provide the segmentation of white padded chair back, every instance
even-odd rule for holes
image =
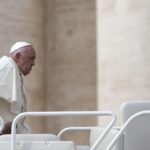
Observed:
[[[150,116],[144,116],[132,122],[126,130],[125,129],[124,136],[124,150],[150,150]],[[125,102],[121,107],[121,111],[122,117],[121,115],[122,121],[123,125],[127,120],[130,117],[134,114],[140,111],[149,110],[150,110],[150,101],[135,101],[131,102]]]
[[[121,106],[121,119],[123,120],[121,120],[124,125],[124,122],[126,122],[128,118],[132,116],[134,114],[140,111],[149,110],[150,110],[150,101],[126,101],[128,102],[124,102]]]

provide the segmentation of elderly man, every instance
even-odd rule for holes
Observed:
[[[4,119],[5,125],[4,129],[2,133],[3,134],[9,134],[11,131],[11,124],[14,117],[18,114],[22,112],[26,111],[26,100],[23,88],[23,80],[22,75],[25,76],[29,74],[33,66],[35,65],[36,53],[32,45],[26,42],[16,42],[11,48],[9,53],[8,56],[3,56],[0,60],[0,116]],[[18,123],[17,128],[18,133],[25,133],[26,131],[26,127],[24,123],[24,119],[23,119]]]

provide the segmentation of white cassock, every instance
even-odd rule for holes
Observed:
[[[23,82],[22,75],[13,59],[9,57],[5,56],[3,56],[0,60],[0,114],[6,123],[12,121],[15,116],[22,112],[26,111],[26,100],[25,95],[23,89]],[[20,133],[26,133],[27,131],[26,125],[24,123],[24,119],[22,119],[18,124],[17,128],[17,132]]]

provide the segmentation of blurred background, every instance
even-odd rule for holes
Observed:
[[[150,68],[150,43],[150,1],[148,0],[61,0],[0,0],[0,56],[7,54],[11,46],[17,41],[26,41],[32,44],[36,50],[37,56],[36,65],[29,76],[24,78],[25,89],[28,101],[28,111],[66,111],[71,110],[75,111],[82,110],[110,110],[115,112],[119,115],[120,104],[125,101],[144,100],[150,100]],[[75,119],[70,117],[65,119],[61,118],[38,118],[28,118],[28,122],[32,128],[33,132],[44,132],[55,133],[67,124],[71,125],[93,125],[102,124],[105,120],[93,118],[81,118]],[[80,135],[80,141],[85,141],[85,135]]]

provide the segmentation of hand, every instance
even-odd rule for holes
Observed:
[[[4,126],[4,128],[1,134],[10,134],[11,132],[11,128],[12,122],[7,122]]]

